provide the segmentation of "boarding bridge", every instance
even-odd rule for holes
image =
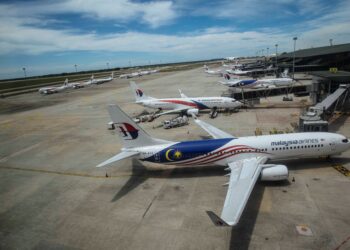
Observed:
[[[248,101],[253,100],[257,100],[261,98],[265,98],[269,96],[286,95],[287,93],[289,94],[296,93],[294,94],[302,93],[306,93],[307,96],[308,94],[306,85],[295,85],[292,87],[283,87],[269,88],[251,89],[247,89],[231,88],[223,93],[222,96],[226,97],[230,97],[235,99],[238,100],[244,100]]]
[[[309,132],[316,131],[328,131],[328,119],[333,116],[334,111],[336,111],[338,107],[342,108],[346,102],[348,98],[349,94],[349,89],[350,89],[348,85],[340,85],[338,89],[322,101],[314,106],[309,108],[308,112],[300,116],[299,125],[299,131]]]
[[[339,103],[339,101],[343,98],[341,98],[348,89],[348,86],[346,85],[340,85],[338,89],[321,102],[315,105],[314,107],[310,108],[316,111],[320,112],[328,111],[333,104],[336,103],[336,104],[334,108],[335,111]],[[343,101],[343,104],[346,100],[346,96],[348,95],[345,95],[342,101]]]

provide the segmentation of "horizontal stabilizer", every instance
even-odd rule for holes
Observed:
[[[216,226],[229,226],[228,224],[217,215],[214,212],[210,211],[206,211],[209,217]]]
[[[95,167],[102,167],[117,161],[125,159],[129,157],[134,156],[138,154],[139,154],[139,152],[131,151],[122,151],[122,152],[101,163]]]

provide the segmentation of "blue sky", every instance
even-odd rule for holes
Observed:
[[[34,75],[74,71],[74,64],[78,64],[78,70],[100,69],[106,68],[107,61],[111,67],[192,60],[208,59],[231,56],[255,55],[258,50],[270,48],[270,53],[274,52],[276,42],[280,51],[292,51],[292,37],[298,36],[297,48],[307,48],[328,45],[331,37],[334,44],[346,43],[350,42],[350,1],[346,0],[331,1],[319,0],[230,0],[214,1],[186,0],[144,1],[118,0],[101,0],[21,1],[0,1],[0,79],[24,76],[21,68],[25,67],[29,76]]]

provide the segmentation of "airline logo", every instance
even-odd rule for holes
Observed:
[[[142,97],[143,95],[143,93],[141,89],[136,89],[136,92],[137,96]]]
[[[122,136],[124,140],[133,140],[137,138],[138,136],[138,130],[130,124],[128,123],[117,123],[119,128],[119,131]]]

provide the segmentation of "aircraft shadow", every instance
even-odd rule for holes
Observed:
[[[237,226],[233,227],[231,231],[230,245],[229,249],[248,249],[250,244],[251,238],[256,221],[259,209],[265,188],[265,187],[262,183],[258,182],[255,186],[248,201],[240,220]]]
[[[189,167],[175,168],[171,167],[168,169],[148,169],[139,161],[135,159],[132,159],[132,171],[131,175],[129,179],[126,183],[114,196],[110,202],[115,202],[139,186],[143,183],[149,178],[165,178],[169,179],[174,178],[192,178],[199,177],[218,176],[222,176],[228,173],[224,169],[225,167],[216,166],[202,167]]]

